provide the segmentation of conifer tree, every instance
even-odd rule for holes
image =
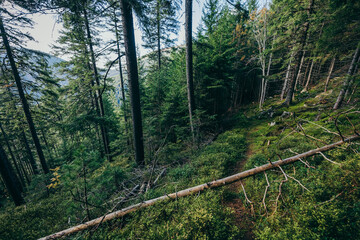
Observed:
[[[142,125],[141,106],[140,103],[139,78],[138,73],[136,52],[134,28],[133,17],[132,10],[133,12],[133,7],[128,0],[120,0],[120,5],[122,16],[122,21],[124,37],[124,41],[127,64],[128,80],[129,80],[130,96],[132,117],[133,127],[133,132],[135,155],[135,160],[138,165],[142,167],[145,163],[144,158],[143,130]]]
[[[194,121],[194,117],[193,115],[196,108],[195,105],[194,93],[193,74],[193,62],[192,29],[192,9],[193,1],[191,0],[185,0],[185,30],[186,52],[186,74],[187,82],[188,100],[188,104],[189,114],[190,126],[193,140],[195,143]]]
[[[151,49],[157,52],[157,57],[158,69],[161,69],[162,57],[162,49],[170,46],[174,43],[174,39],[171,36],[171,34],[176,34],[179,28],[179,24],[177,20],[177,11],[181,8],[178,0],[152,0],[146,4],[150,5],[146,10],[145,14],[147,15],[148,19],[144,27],[145,32],[143,36],[143,41],[145,42],[144,47]]]
[[[49,173],[49,169],[46,162],[40,142],[33,120],[29,105],[24,93],[22,82],[16,64],[10,44],[8,38],[3,21],[3,18],[0,14],[0,30],[2,37],[3,43],[5,47],[6,51],[12,71],[13,76],[15,80],[18,91],[22,104],[25,116],[26,117],[31,134],[42,168],[45,174]],[[28,20],[23,20],[26,21]]]

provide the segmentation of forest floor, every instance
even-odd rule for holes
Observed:
[[[254,226],[253,215],[250,208],[244,204],[244,200],[238,198],[234,198],[229,201],[224,203],[225,207],[229,207],[233,210],[236,224],[240,229],[246,229],[246,232],[244,234],[243,239],[246,240],[254,239],[254,234],[251,232]],[[252,133],[257,129],[255,128],[246,134],[246,140],[248,144],[245,156],[245,158],[237,162],[234,169],[234,174],[244,171],[244,169],[246,162],[253,154],[253,145],[251,140],[252,138]],[[238,195],[243,191],[242,184],[246,187],[246,184],[244,184],[240,181],[236,181],[229,186],[229,190]]]
[[[267,172],[270,184],[266,197],[266,211],[262,201],[266,187],[264,173],[234,183],[226,187],[210,190],[184,198],[163,202],[148,208],[137,211],[119,219],[103,224],[95,231],[84,231],[69,237],[77,239],[246,239],[298,239],[302,236],[311,236],[311,239],[355,239],[360,220],[355,218],[360,215],[360,168],[359,145],[352,144],[325,153],[329,159],[341,163],[341,167],[326,161],[321,155],[306,159],[313,168],[308,168],[299,162],[290,166],[283,167],[283,171],[303,184],[309,191],[304,190],[297,182],[289,179],[284,183],[284,176],[278,168]],[[164,150],[163,162],[172,161],[178,163],[167,167],[166,174],[159,179],[158,184],[143,194],[139,194],[131,201],[125,203],[123,207],[201,184],[237,173],[273,161],[295,155],[293,151],[299,153],[341,140],[337,133],[335,118],[338,119],[339,128],[345,136],[354,135],[353,128],[360,129],[359,104],[360,93],[355,93],[350,102],[337,111],[333,111],[332,106],[341,85],[340,81],[333,85],[334,90],[323,94],[323,85],[319,84],[305,93],[299,94],[297,101],[288,108],[277,108],[280,104],[279,98],[269,98],[264,107],[273,111],[259,111],[256,104],[247,106],[233,116],[233,126],[195,152],[176,144],[167,146]],[[0,213],[0,239],[35,239],[64,229],[79,222],[83,218],[82,205],[73,200],[73,196],[69,196],[68,189],[62,185],[48,197],[44,196],[36,201],[29,197],[28,204],[13,211]],[[107,203],[119,197],[121,185],[115,186],[117,176],[125,184],[134,178],[134,170],[125,157],[110,163],[105,163],[89,175],[89,182],[95,200],[102,204],[98,196],[107,192]],[[61,173],[64,182],[76,181],[66,176],[65,166]],[[93,216],[101,216],[106,210],[93,208]],[[242,184],[255,210],[246,202]],[[137,183],[125,186],[131,190]],[[42,188],[41,179],[38,179],[38,188]]]
[[[253,215],[250,208],[244,204],[244,200],[239,198],[235,198],[223,204],[227,207],[229,207],[233,210],[236,224],[240,229],[247,229],[244,233],[243,239],[246,240],[254,239],[254,235],[252,231],[254,226]],[[240,161],[236,163],[234,170],[234,174],[244,171],[244,167],[246,163],[247,159],[249,159],[253,154],[253,147],[251,143],[251,131],[246,136],[247,142],[249,143],[246,151],[245,158]],[[241,186],[242,182],[238,181],[233,183],[227,188],[231,191],[238,195],[243,191]],[[247,184],[243,184],[245,188]]]

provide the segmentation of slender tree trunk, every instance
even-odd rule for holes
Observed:
[[[19,151],[16,146],[17,146],[15,142],[13,141],[11,142],[14,150],[16,154],[17,159],[19,159],[19,163],[22,171],[23,173],[23,177],[24,175],[27,182],[27,184],[31,184],[30,183],[29,175],[33,173],[31,168],[28,165],[27,161],[24,161],[23,153],[19,154]],[[25,168],[24,166],[25,163]]]
[[[158,61],[158,65],[159,71],[161,68],[161,28],[160,23],[160,8],[161,8],[160,4],[160,0],[157,0],[157,7],[156,12],[157,10],[157,47]]]
[[[127,69],[129,82],[130,96],[132,117],[134,142],[135,156],[136,163],[140,166],[144,166],[144,148],[143,141],[142,118],[141,113],[140,94],[138,77],[138,73],[136,51],[134,31],[132,11],[132,7],[127,0],[120,0],[120,6],[122,14],[122,21],[123,27],[125,48],[127,63]]]
[[[348,96],[351,90],[352,86],[354,82],[354,78],[350,78],[352,79],[350,81],[348,87],[345,93],[345,98],[344,96],[345,100]],[[358,57],[358,59],[356,63],[355,68],[353,71],[352,75],[356,74],[358,67],[358,65],[360,61],[360,57]]]
[[[88,43],[90,51],[91,60],[92,62],[92,68],[94,76],[95,81],[97,86],[97,97],[99,102],[100,116],[100,117],[104,118],[105,117],[105,113],[102,95],[100,87],[99,75],[98,74],[95,55],[93,47],[92,38],[89,24],[86,7],[85,5],[83,10],[84,14],[84,21],[86,29]],[[110,150],[108,132],[106,127],[104,123],[102,121],[101,126],[101,132],[102,134],[105,153],[108,160],[111,161]]]
[[[51,150],[49,145],[45,134],[43,130],[43,128],[40,128],[41,133],[43,141],[44,141],[45,146],[50,158],[50,166],[51,168],[54,160],[54,159],[52,155]]]
[[[119,35],[117,22],[115,10],[114,8],[115,25],[116,41],[117,48],[118,62],[118,64],[120,77],[121,89],[122,104],[124,120],[125,124],[125,132],[128,146],[130,143],[129,141],[128,130],[127,111],[125,99],[125,91],[123,75],[121,59],[120,42],[120,37]]]
[[[294,91],[295,90],[297,89],[297,86],[299,82],[301,77],[301,73],[304,62],[305,57],[305,53],[304,53],[301,59],[299,69],[296,80],[295,85]]]
[[[290,76],[291,68],[291,64],[294,53],[292,53],[289,61],[288,67],[286,73],[285,79],[282,90],[280,98],[282,99],[280,100],[283,100],[286,93],[286,89],[288,88],[288,83]]]
[[[12,159],[17,173],[19,177],[20,182],[17,183],[20,191],[22,192],[25,185],[25,181],[21,173],[14,154],[11,148],[8,137],[5,131],[2,126],[1,121],[0,124],[0,129],[2,133],[4,141],[5,141],[7,148],[11,158]],[[16,179],[18,179],[17,177]]]
[[[42,149],[33,121],[28,103],[24,93],[19,73],[14,60],[12,52],[10,47],[1,16],[0,17],[0,29],[3,41],[3,43],[7,53],[13,74],[19,94],[22,104],[23,108],[30,130],[36,149],[42,168],[45,174],[49,173],[49,169],[45,160],[45,158]]]
[[[355,51],[354,56],[351,63],[346,77],[343,83],[343,86],[339,94],[336,102],[333,108],[334,110],[338,109],[341,105],[343,101],[345,93],[347,89],[353,73],[353,71],[355,67],[355,63],[358,57],[359,53],[359,46],[358,46]]]
[[[1,144],[0,145],[0,171],[2,178],[4,181],[7,189],[13,199],[14,202],[16,206],[20,206],[21,205],[25,202],[18,187],[17,182],[19,182],[20,181],[16,179],[16,176],[13,170],[4,150]]]
[[[327,90],[330,80],[334,67],[336,59],[336,57],[334,57],[331,62],[331,64],[329,70],[328,76],[326,80],[324,92],[327,92]]]
[[[191,0],[185,0],[185,29],[186,51],[186,72],[187,82],[188,102],[189,114],[190,122],[190,126],[192,134],[193,142],[195,142],[194,126],[193,119],[193,115],[195,108],[194,94],[193,77],[193,62],[192,39],[192,7],[193,1]]]
[[[272,61],[272,52],[270,55],[268,64],[267,69],[266,76],[265,80],[263,93],[262,95],[261,104],[260,108],[261,108],[265,101],[266,97],[268,82],[268,78],[270,74],[270,70]]]
[[[29,144],[28,140],[24,131],[21,132],[22,137],[28,157],[32,170],[35,175],[39,174],[39,171],[36,163],[34,158],[30,147]]]
[[[307,17],[307,19],[304,25],[304,31],[301,39],[299,53],[297,59],[297,63],[295,69],[295,73],[290,82],[289,87],[286,98],[284,104],[285,105],[289,106],[291,104],[294,92],[297,76],[298,78],[298,73],[300,66],[302,57],[303,57],[305,53],[304,48],[306,44],[308,33],[308,32],[310,25],[309,19],[312,12],[313,7],[314,3],[314,0],[310,0]]]
[[[310,82],[312,74],[312,72],[314,64],[314,59],[312,59],[312,61],[309,72],[306,84],[305,83],[304,91],[308,91],[308,86]]]
[[[306,76],[308,76],[309,70],[311,64],[310,62],[312,61],[308,61],[306,65],[305,73],[304,73],[303,77],[301,77],[299,81],[299,86],[300,84],[303,88],[305,86],[306,82]]]

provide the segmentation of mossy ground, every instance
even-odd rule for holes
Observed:
[[[263,203],[264,194],[267,184],[265,174],[260,174],[242,181],[247,195],[253,204],[254,213],[246,200],[240,183],[236,183],[228,187],[206,191],[200,194],[160,203],[111,222],[104,223],[98,228],[76,234],[69,237],[76,239],[247,239],[251,238],[264,239],[360,239],[360,165],[359,144],[347,144],[324,153],[327,157],[341,165],[331,163],[319,155],[304,159],[311,167],[300,162],[284,167],[284,172],[290,176],[282,185],[279,195],[280,182],[286,179],[279,168],[266,172],[270,184],[265,199],[266,209]],[[218,136],[214,142],[194,153],[180,144],[168,145],[160,157],[163,164],[176,159],[177,164],[169,166],[165,177],[161,178],[158,187],[151,189],[135,202],[129,202],[128,205],[200,184],[286,157],[340,140],[338,129],[345,136],[354,135],[354,128],[360,130],[359,105],[359,92],[355,92],[350,101],[337,111],[331,110],[340,86],[337,82],[331,92],[323,93],[321,84],[300,95],[290,108],[274,108],[273,117],[260,115],[256,105],[248,107],[233,117],[234,127]],[[80,168],[82,159],[78,157],[79,165],[74,164],[61,168],[63,186],[52,192],[49,196],[29,196],[28,205],[0,213],[0,239],[35,239],[69,227],[74,219],[82,214],[78,203],[74,202],[65,185],[77,180],[76,175],[66,174]],[[113,198],[120,183],[130,178],[133,167],[129,162],[127,156],[117,158],[114,163],[101,163],[94,161],[98,165],[89,176],[89,187],[96,189],[92,198],[94,204],[99,205]],[[265,109],[280,105],[278,98],[271,98],[265,104]],[[101,208],[94,208],[92,216],[100,216],[105,210]],[[32,188],[42,187],[40,178],[38,187],[34,182]],[[88,153],[87,158],[98,158]],[[337,120],[338,130],[334,121]],[[304,189],[299,182],[309,190]]]

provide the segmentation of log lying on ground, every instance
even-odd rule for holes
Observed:
[[[341,141],[319,148],[281,160],[266,164],[231,176],[193,187],[174,193],[173,193],[149,200],[136,204],[115,212],[106,215],[87,222],[45,237],[39,240],[45,240],[54,239],[66,236],[89,228],[95,226],[100,223],[124,216],[139,209],[147,207],[155,204],[160,201],[172,199],[176,199],[182,197],[188,196],[202,191],[206,189],[220,187],[248,177],[252,176],[270,169],[289,164],[297,161],[303,158],[311,156],[316,154],[322,152],[332,149],[346,142],[354,141],[360,139],[360,136],[356,135],[348,138],[343,141]]]

